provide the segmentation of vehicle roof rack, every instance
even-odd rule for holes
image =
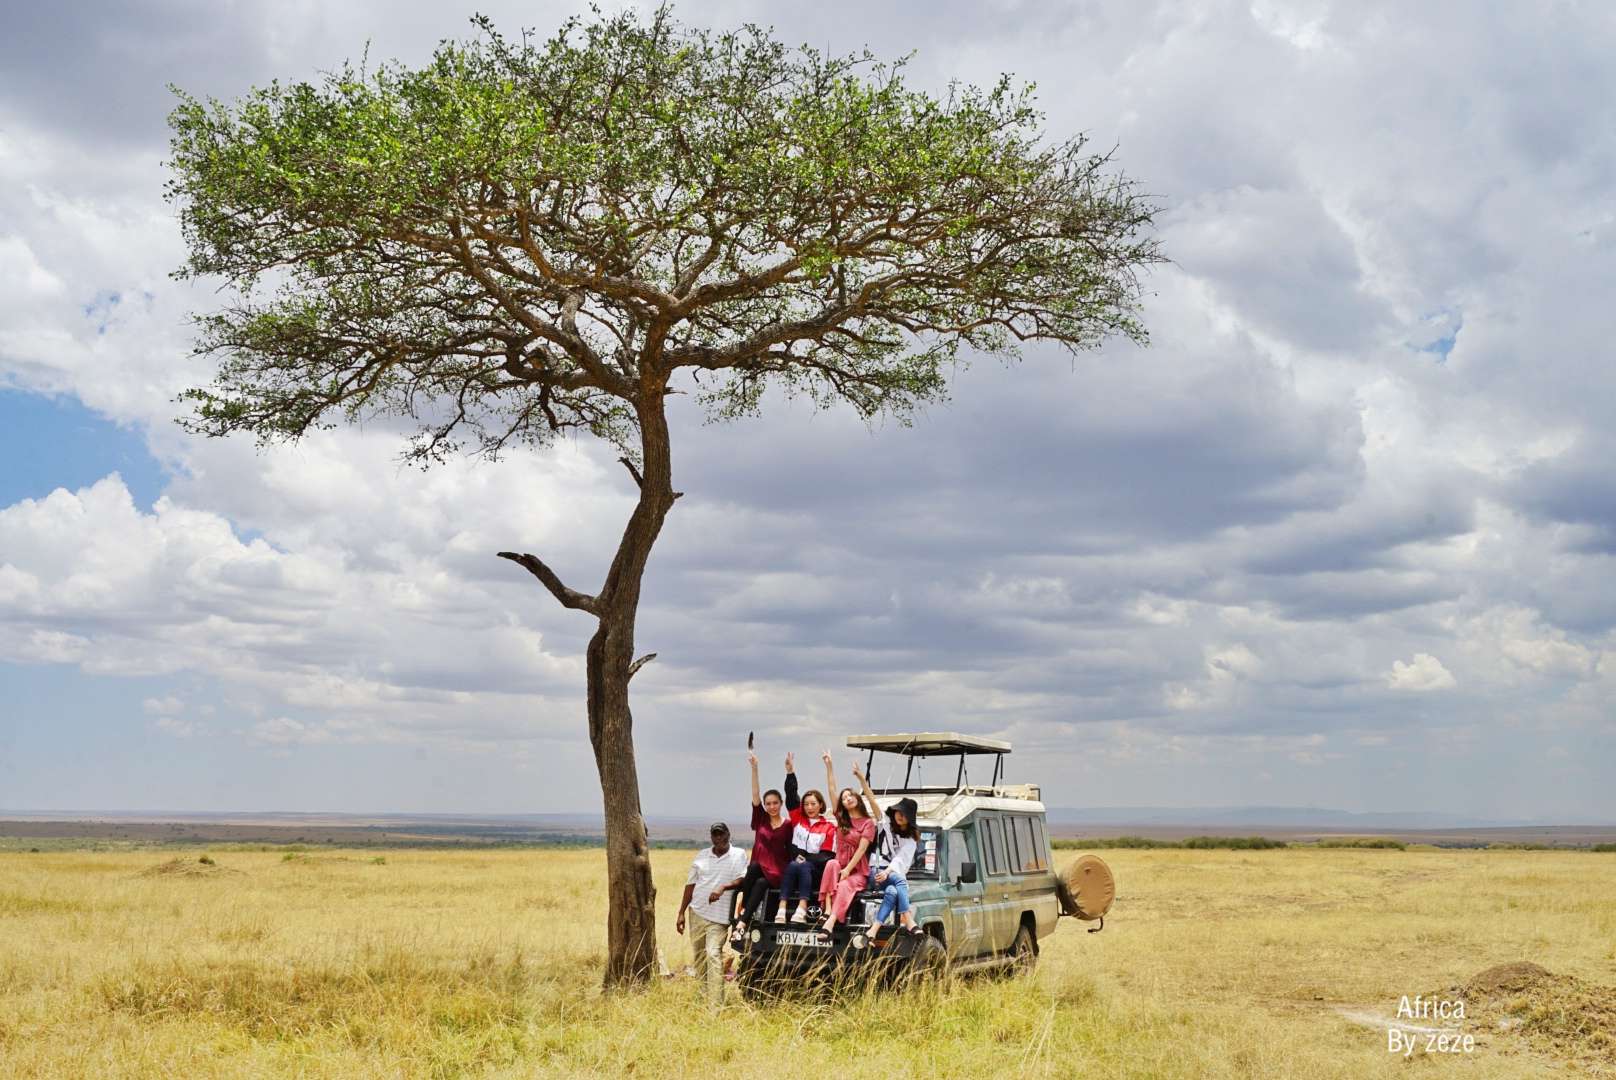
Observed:
[[[993,755],[994,759],[990,787],[997,786],[1003,776],[1004,756],[1011,752],[1011,743],[952,732],[850,736],[845,740],[848,747],[867,751],[866,774],[871,774],[876,751],[902,755],[908,760],[902,788],[878,788],[883,794],[902,794],[941,790],[959,790],[967,784],[966,757],[973,755]],[[958,756],[960,765],[952,788],[910,787],[915,759],[937,756]]]
[[[1011,752],[1011,743],[951,732],[940,733],[925,733],[851,736],[846,739],[846,745],[851,748],[894,753],[914,757],[970,755],[979,754],[1007,754]]]

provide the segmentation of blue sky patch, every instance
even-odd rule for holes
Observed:
[[[1439,364],[1445,363],[1456,343],[1457,336],[1463,325],[1463,312],[1459,309],[1441,308],[1423,315],[1414,334],[1406,344],[1412,349],[1431,356]]]
[[[148,510],[168,484],[162,464],[149,453],[140,429],[121,426],[68,397],[54,398],[15,389],[0,389],[0,506],[8,506],[26,498],[42,498],[58,488],[77,489],[93,484],[115,471],[120,473],[140,510]]]

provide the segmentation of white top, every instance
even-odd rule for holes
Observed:
[[[700,849],[694,860],[686,883],[695,885],[689,909],[711,922],[729,923],[733,898],[726,894],[715,903],[709,900],[711,893],[722,885],[728,885],[745,875],[749,859],[745,849],[732,845],[723,856],[715,856],[710,847]]]
[[[808,854],[819,853],[828,836],[824,833],[811,831],[803,824],[797,823],[793,831],[792,844],[801,851]]]
[[[883,814],[877,824],[878,842],[872,850],[871,857],[872,875],[875,870],[885,869],[890,873],[905,878],[910,868],[917,848],[916,841],[892,832],[890,817]],[[891,853],[889,858],[885,852]]]

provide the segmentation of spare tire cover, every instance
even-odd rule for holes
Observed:
[[[1115,896],[1115,883],[1113,874],[1105,862],[1096,855],[1084,854],[1066,864],[1061,870],[1059,876],[1066,895],[1062,897],[1069,909],[1067,913],[1088,921],[1100,919],[1110,910]]]

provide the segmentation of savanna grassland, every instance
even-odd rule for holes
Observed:
[[[599,850],[317,852],[213,851],[210,865],[168,851],[0,853],[0,1076],[11,1077],[769,1077],[869,1071],[916,1077],[1358,1078],[1409,1074],[1502,1077],[1616,1074],[1616,854],[1578,852],[1314,850],[1273,851],[1107,851],[1120,896],[1103,934],[1064,919],[1031,979],[976,978],[898,993],[853,992],[762,1007],[736,1003],[715,1017],[700,1005],[688,980],[665,979],[644,994],[602,997],[604,858]],[[1448,998],[1485,968],[1524,959],[1554,976],[1472,983],[1463,1029],[1477,1039],[1473,1053],[1390,1055],[1386,1027],[1403,995]],[[690,852],[654,851],[664,950],[677,970],[689,952],[671,928]]]

